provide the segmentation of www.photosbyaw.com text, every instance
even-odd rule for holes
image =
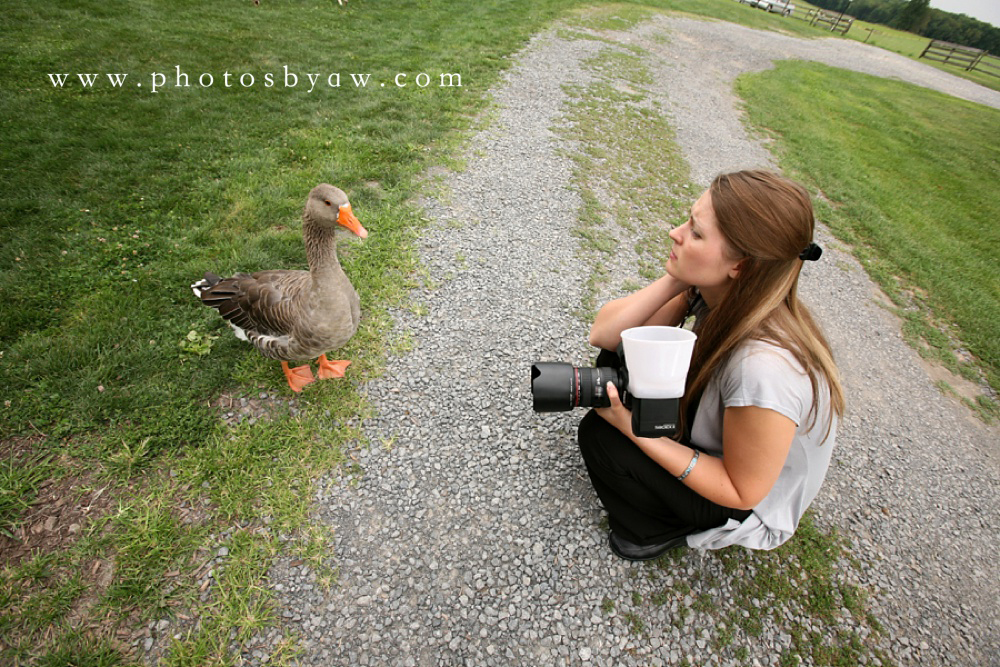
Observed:
[[[130,81],[128,73],[47,73],[48,78],[54,88],[68,88],[78,86],[89,89],[108,87],[115,89],[123,89],[130,85],[156,93],[171,89],[213,88],[293,90],[311,93],[319,89],[410,87],[421,88],[434,87],[447,88],[462,87],[461,75],[457,73],[442,73],[433,75],[426,73],[397,73],[389,77],[387,81],[375,81],[370,73],[343,73],[335,72],[326,74],[294,71],[285,66],[278,72],[254,73],[250,72],[213,74],[209,72],[190,74],[176,65],[173,72],[152,72],[147,76],[134,77]]]

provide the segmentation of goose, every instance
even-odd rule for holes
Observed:
[[[342,268],[337,255],[335,233],[339,227],[344,227],[363,239],[369,234],[355,216],[345,192],[324,182],[310,191],[302,216],[304,241],[309,270],[264,270],[252,274],[238,273],[225,280],[210,272],[190,287],[202,303],[217,310],[233,329],[237,337],[254,345],[264,357],[280,360],[290,388],[296,393],[315,380],[308,364],[290,369],[289,361],[318,357],[318,374],[320,379],[343,377],[350,360],[327,360],[326,353],[342,346],[356,333],[360,318],[359,297]]]

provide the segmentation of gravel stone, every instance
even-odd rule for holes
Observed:
[[[583,290],[578,240],[572,234],[581,201],[571,183],[573,146],[552,131],[565,122],[566,86],[587,84],[596,76],[584,63],[603,49],[640,47],[655,81],[646,92],[669,114],[698,185],[723,169],[774,165],[765,147],[746,134],[732,92],[732,77],[788,57],[813,59],[935,87],[1000,109],[1000,94],[879,49],[843,40],[804,40],[719,22],[662,17],[590,40],[552,30],[537,36],[516,58],[494,93],[494,110],[467,147],[465,171],[443,174],[442,193],[423,201],[430,224],[419,241],[419,254],[435,287],[415,289],[409,301],[421,307],[393,313],[396,331],[412,339],[413,349],[388,361],[385,375],[364,387],[377,414],[363,425],[369,442],[389,444],[355,452],[361,476],[333,474],[318,483],[315,518],[336,528],[330,555],[340,578],[329,592],[315,585],[315,575],[282,559],[269,573],[285,627],[251,639],[241,657],[247,665],[265,664],[285,636],[297,635],[301,665],[670,665],[776,665],[792,637],[765,622],[761,634],[741,644],[742,659],[717,647],[720,612],[735,594],[731,577],[715,554],[690,551],[679,556],[671,572],[619,560],[608,550],[602,511],[575,448],[575,430],[581,413],[533,414],[528,367],[537,359],[588,364],[587,325],[574,314]],[[851,408],[840,429],[834,467],[814,506],[817,522],[847,538],[855,564],[843,563],[837,574],[869,593],[868,606],[884,630],[867,640],[897,665],[999,665],[997,545],[1000,474],[997,431],[974,421],[958,403],[939,394],[859,264],[823,231],[824,258],[803,270],[802,293],[827,331],[845,378]],[[659,605],[648,602],[657,592],[683,584],[688,590]],[[801,609],[787,609],[785,619],[815,627]],[[845,614],[845,629],[867,633],[869,627]]]

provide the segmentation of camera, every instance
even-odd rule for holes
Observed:
[[[679,407],[696,337],[693,332],[678,327],[642,326],[624,330],[616,353],[606,350],[602,351],[594,368],[583,368],[560,362],[538,362],[531,366],[531,387],[534,411],[539,412],[567,411],[579,407],[610,407],[606,389],[608,381],[614,384],[625,407],[632,411],[632,432],[639,437],[679,436]]]
[[[632,430],[638,437],[676,437],[679,429],[679,398],[638,398],[628,391],[628,369],[624,364],[617,368],[612,366],[576,367],[564,362],[537,362],[531,366],[531,386],[534,412],[553,412],[568,411],[578,407],[592,408],[611,406],[606,389],[608,381],[612,383],[617,390],[624,406],[632,411]]]

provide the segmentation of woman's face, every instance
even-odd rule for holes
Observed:
[[[728,245],[719,228],[712,205],[710,191],[706,191],[692,206],[690,218],[682,225],[672,230],[669,235],[674,243],[666,267],[667,272],[682,282],[699,288],[702,294],[710,304],[715,297],[723,295],[737,274],[740,259],[731,259]]]

